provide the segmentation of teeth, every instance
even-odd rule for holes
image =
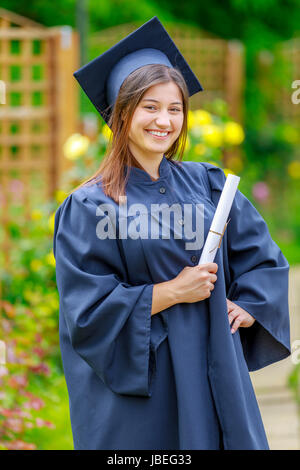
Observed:
[[[161,136],[167,136],[168,134],[168,132],[164,132],[152,131],[148,131],[149,133],[154,135]]]

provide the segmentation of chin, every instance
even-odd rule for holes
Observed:
[[[167,150],[168,149],[172,146],[174,142],[150,142],[152,143],[147,142],[145,146],[145,148],[149,149],[153,149],[154,148]]]
[[[153,146],[145,148],[145,152],[146,151],[149,153],[164,153],[171,147],[169,146]]]

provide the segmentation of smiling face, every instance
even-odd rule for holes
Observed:
[[[158,84],[151,87],[145,92],[134,112],[129,133],[129,147],[134,157],[143,162],[146,159],[156,160],[162,158],[163,154],[169,149],[179,136],[181,132],[184,118],[183,103],[182,95],[180,89],[173,81],[166,83]]]

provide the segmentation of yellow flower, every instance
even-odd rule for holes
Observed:
[[[233,174],[234,175],[235,174],[232,170],[228,168],[224,168],[223,170],[227,178],[228,174]]]
[[[56,264],[55,258],[53,252],[53,251],[51,252],[47,255],[46,255],[45,259],[48,264],[52,266],[55,266]]]
[[[201,156],[205,154],[206,150],[206,148],[204,144],[202,143],[200,143],[195,145],[194,150],[196,154],[197,155]]]
[[[212,117],[210,113],[204,110],[199,109],[194,112],[194,116],[195,124],[199,126],[212,124]]]
[[[30,267],[32,271],[36,272],[41,268],[42,264],[41,260],[35,259],[30,262]]]
[[[43,216],[42,212],[39,210],[33,210],[31,213],[31,219],[34,220],[41,220]]]
[[[296,179],[300,179],[300,162],[298,161],[292,161],[288,166],[287,168],[288,172],[291,177],[291,178]]]
[[[65,200],[68,195],[65,191],[61,190],[57,190],[55,193],[55,199],[58,204],[60,204]]]
[[[110,140],[112,136],[112,132],[108,125],[107,124],[104,124],[103,128],[102,126],[102,134],[107,141],[109,141]]]
[[[245,137],[243,129],[240,124],[232,121],[231,122],[227,122],[224,126],[224,140],[227,144],[234,145],[238,145],[242,143]]]
[[[55,212],[53,212],[49,218],[48,221],[48,225],[50,229],[50,231],[53,235],[54,231],[55,221]]]
[[[204,125],[202,128],[204,142],[209,146],[212,147],[219,147],[221,146],[223,141],[223,136],[222,131],[218,126],[211,124],[213,125]]]
[[[89,138],[78,133],[75,133],[68,138],[63,147],[63,149],[65,157],[71,160],[75,160],[82,156],[84,154],[85,154],[89,146]]]

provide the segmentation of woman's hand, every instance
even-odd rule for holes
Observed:
[[[214,288],[214,283],[217,279],[216,273],[218,269],[218,265],[215,263],[205,263],[207,264],[198,265],[193,267],[187,266],[173,279],[169,281],[173,288],[176,295],[176,303],[191,303],[203,300],[211,296],[211,292]]]
[[[228,315],[229,324],[233,323],[231,327],[231,333],[235,333],[239,327],[248,327],[252,326],[255,321],[255,318],[253,317],[246,311],[239,306],[228,299],[226,299],[227,303]]]

